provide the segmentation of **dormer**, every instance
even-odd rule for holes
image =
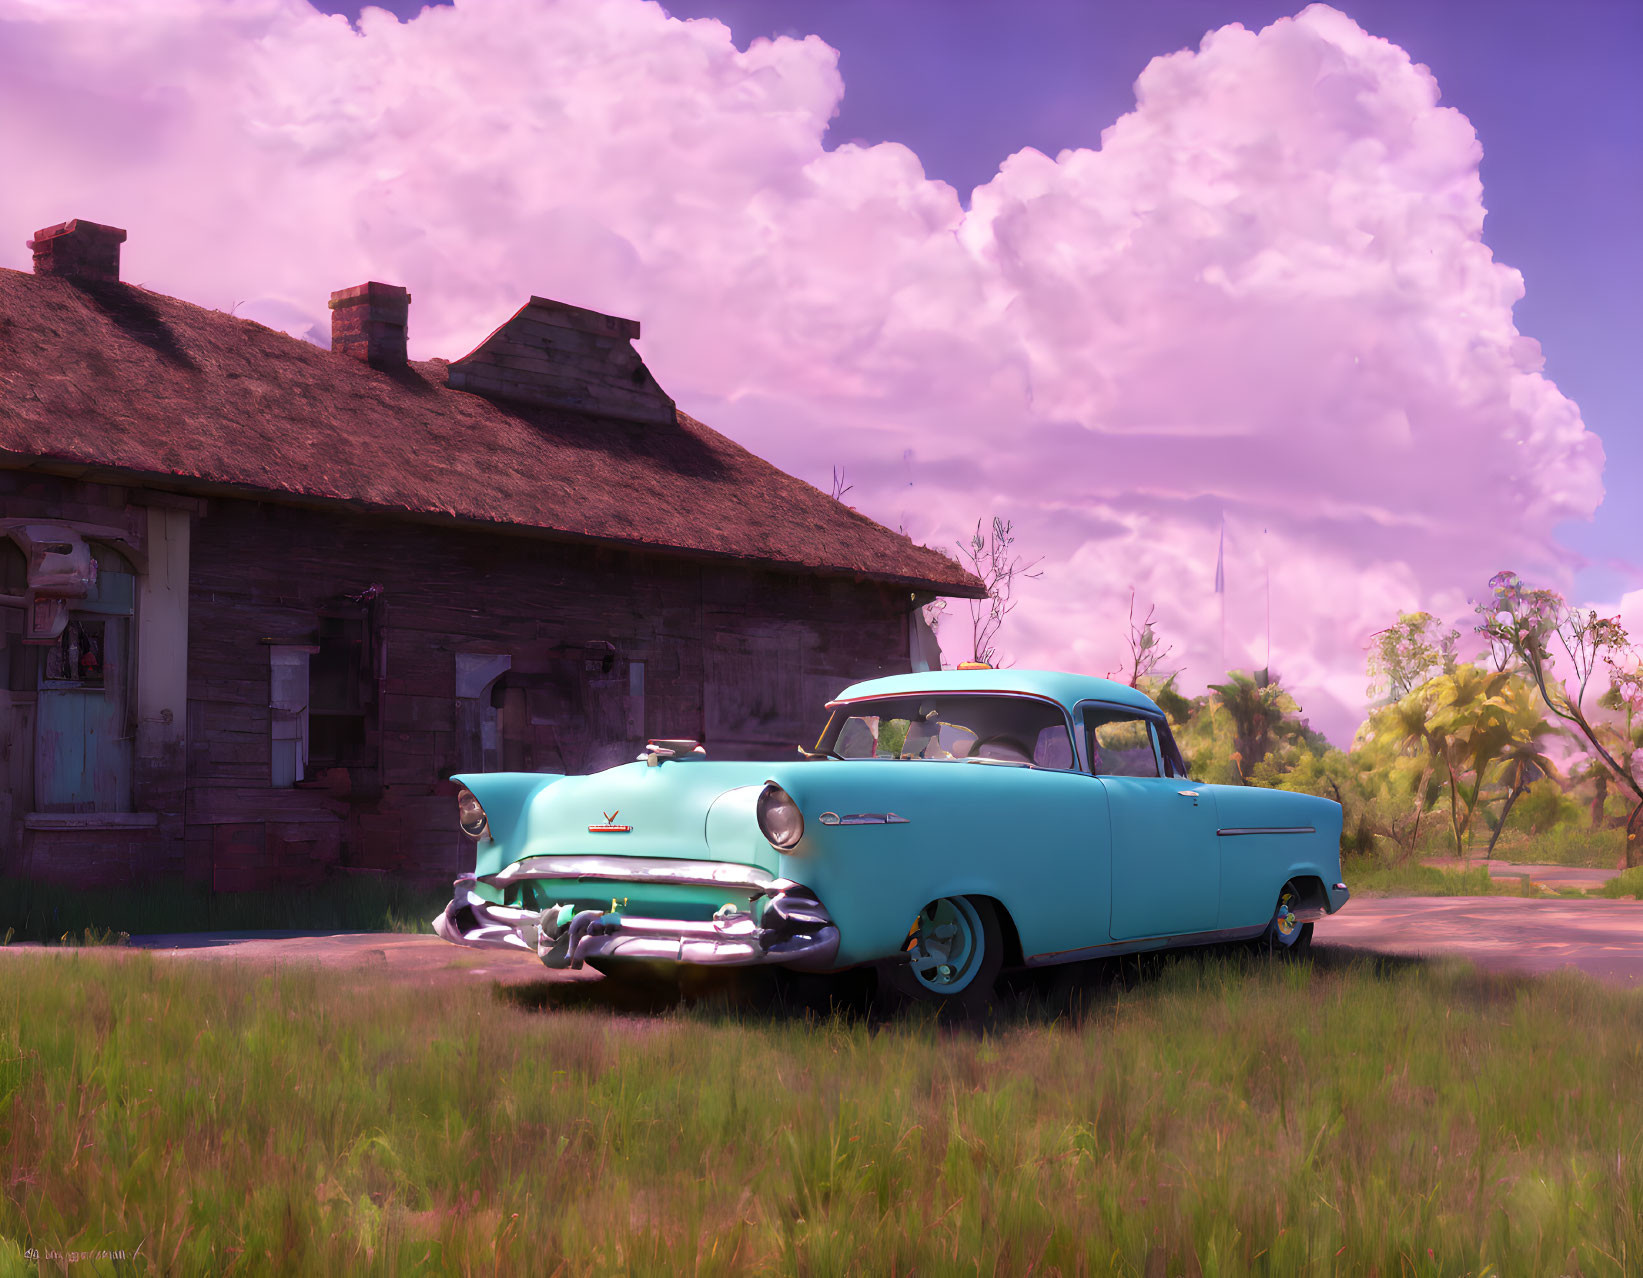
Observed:
[[[448,365],[448,386],[500,400],[543,405],[632,421],[672,425],[676,420],[675,404],[660,388],[631,343],[640,337],[640,323],[538,297],[534,297],[472,352]]]

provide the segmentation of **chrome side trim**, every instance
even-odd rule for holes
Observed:
[[[1030,956],[1024,960],[1027,967],[1047,966],[1102,957],[1107,957],[1171,947],[1177,945],[1204,945],[1251,939],[1265,932],[1266,923],[1252,927],[1225,929],[1194,933],[1134,939]]]
[[[609,880],[743,888],[755,895],[767,895],[795,885],[756,866],[734,863],[658,858],[585,855],[544,855],[527,857],[486,878],[489,883],[500,886],[531,879]]]
[[[1218,836],[1230,836],[1280,834],[1310,834],[1316,832],[1314,826],[1292,826],[1288,827],[1262,827],[1220,828],[1216,831]]]
[[[821,814],[819,820],[821,824],[829,826],[848,826],[910,823],[909,819],[892,812],[884,813],[859,813],[840,815],[830,811]]]

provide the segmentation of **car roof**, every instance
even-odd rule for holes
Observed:
[[[1131,706],[1158,716],[1162,713],[1152,698],[1127,685],[1099,677],[1065,672],[1008,668],[1000,669],[927,671],[888,676],[856,683],[842,690],[830,705],[841,701],[880,696],[975,692],[1024,694],[1051,698],[1069,709],[1081,700],[1095,700]]]

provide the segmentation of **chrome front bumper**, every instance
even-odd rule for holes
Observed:
[[[574,912],[566,905],[537,910],[488,902],[473,890],[474,875],[461,875],[455,882],[452,902],[432,922],[434,931],[445,940],[463,946],[500,949],[535,955],[549,968],[580,968],[587,960],[604,958],[657,959],[698,965],[731,966],[774,964],[821,971],[833,966],[839,943],[839,932],[825,910],[808,890],[784,880],[771,879],[759,894],[771,896],[760,922],[750,911],[725,911],[708,921],[655,919],[590,909]],[[599,876],[607,877],[608,860]]]

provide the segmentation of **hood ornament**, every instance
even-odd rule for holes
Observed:
[[[706,752],[702,744],[693,739],[654,739],[648,741],[643,752],[637,756],[637,761],[646,762],[648,766],[659,766],[664,760],[697,756],[705,756]]]
[[[607,813],[602,812],[606,821],[602,824],[590,824],[587,829],[591,833],[622,833],[631,832],[632,826],[624,824],[616,824],[615,819],[619,814],[619,810]]]

